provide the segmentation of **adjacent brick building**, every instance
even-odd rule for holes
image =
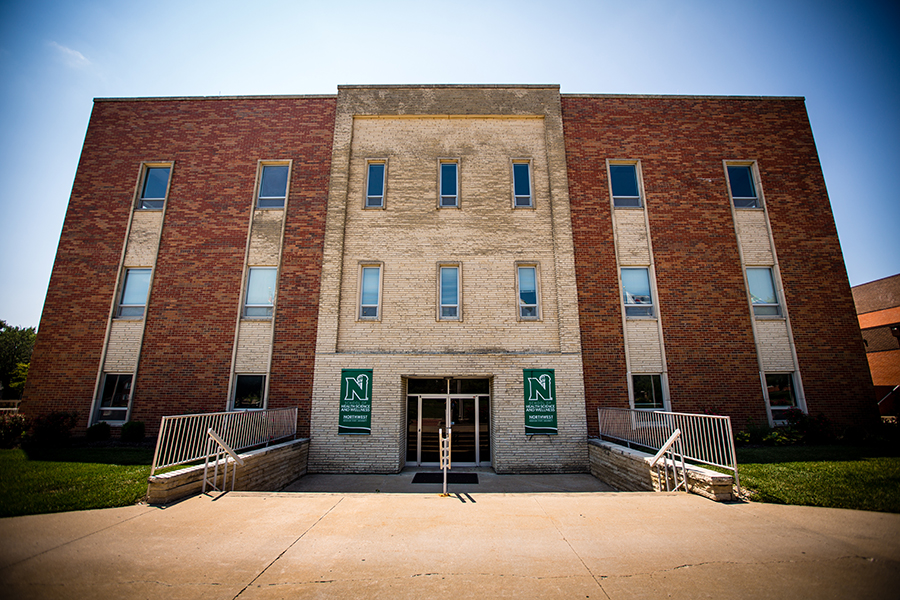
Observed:
[[[586,436],[597,434],[597,406],[730,414],[738,428],[757,422],[779,423],[791,406],[846,424],[862,424],[875,415],[871,384],[822,173],[802,99],[559,95],[558,86],[341,86],[336,96],[96,100],[45,305],[22,410],[32,414],[76,409],[81,429],[96,421],[144,420],[152,434],[162,415],[299,406],[299,432],[310,437],[311,471],[388,471],[436,461],[436,430],[454,422],[456,462],[491,465],[499,472],[587,470]]]
[[[899,404],[897,399],[900,388],[900,274],[852,287],[852,291],[864,342],[876,399],[880,414],[884,416],[896,416]]]

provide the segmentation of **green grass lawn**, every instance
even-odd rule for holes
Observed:
[[[101,448],[75,447],[49,450],[28,454],[20,449],[0,450],[0,517],[125,506],[132,505],[146,494],[153,453],[153,448]]]
[[[834,445],[830,446],[798,446],[743,448],[737,449],[738,467],[742,487],[750,491],[750,498],[756,501],[786,504],[841,508],[900,513],[900,457],[888,455],[873,448]]]

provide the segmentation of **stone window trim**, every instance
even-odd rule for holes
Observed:
[[[636,410],[659,411],[668,411],[670,406],[669,400],[667,374],[662,372],[633,373],[629,374],[628,386],[630,407]],[[648,390],[652,397],[652,402],[641,402],[638,398],[643,398]]]
[[[133,395],[133,387],[134,373],[114,371],[107,372],[103,371],[100,384],[92,415],[91,423],[107,422],[111,425],[120,426],[129,420]]]
[[[367,260],[358,262],[357,309],[357,321],[366,321],[381,322],[383,315],[383,295],[384,263],[380,261],[373,261]],[[378,280],[373,287],[366,287],[366,277],[371,278],[373,271]],[[371,286],[372,282],[370,278],[368,282]]]
[[[148,211],[163,210],[166,205],[171,185],[175,161],[143,161],[140,166],[138,179],[135,190],[134,209],[142,211]],[[167,169],[165,186],[160,190],[158,177],[153,176]]]
[[[367,158],[365,165],[365,186],[363,193],[362,206],[364,210],[384,210],[386,206],[388,175],[388,158]],[[381,180],[377,180],[377,171],[381,170]],[[376,168],[381,165],[381,169]]]
[[[655,298],[658,298],[654,270],[651,265],[628,265],[620,267],[619,272],[621,291],[621,300],[623,313],[627,320],[656,320],[659,312]],[[625,271],[643,271],[646,275],[646,288],[635,290],[630,288]],[[639,277],[641,273],[635,273]]]
[[[452,208],[456,209],[461,208],[460,176],[461,166],[461,159],[457,157],[443,157],[438,159],[437,192],[437,205],[438,209],[447,208]],[[445,169],[445,165],[456,167],[452,169]]]
[[[278,267],[270,265],[252,265],[247,267],[241,312],[241,320],[273,320],[277,298],[278,276]]]
[[[235,373],[230,405],[230,411],[242,411],[263,410],[267,408],[269,378],[266,373]]]
[[[761,374],[766,407],[771,416],[771,423],[775,425],[783,425],[788,423],[785,411],[796,409],[807,414],[807,410],[803,394],[798,371],[767,371]],[[786,380],[788,384],[787,389],[780,388],[779,384]]]
[[[143,320],[146,314],[146,309],[153,277],[153,267],[125,267],[122,272],[119,289],[116,296],[117,300],[114,315],[116,319],[127,320]]]
[[[436,264],[436,320],[440,321],[463,322],[463,282],[462,263],[458,261],[441,261]],[[451,302],[445,303],[443,291],[443,276],[445,268],[450,269],[456,269],[456,292],[455,305]],[[455,314],[443,314],[453,312],[444,309],[451,309],[455,310]]]
[[[516,310],[516,317],[518,322],[531,322],[543,320],[542,311],[543,308],[541,300],[541,274],[540,263],[536,261],[515,261],[515,285],[516,294],[515,298]],[[523,302],[523,293],[527,295],[530,290],[523,290],[522,285],[527,285],[531,282],[522,281],[522,269],[533,269],[534,283],[534,303]]]
[[[288,159],[264,159],[258,161],[254,198],[254,207],[258,210],[286,210],[291,184],[292,160]],[[280,193],[274,194],[270,191],[262,189],[265,183],[266,167],[287,167],[283,195]]]
[[[750,306],[751,315],[757,320],[786,320],[785,311],[783,303],[783,292],[779,273],[775,265],[746,265],[744,271],[748,301]],[[762,297],[760,289],[761,282],[765,288],[761,291],[770,291],[769,297]],[[770,284],[771,288],[765,286],[765,281]],[[769,277],[764,277],[767,272]]]
[[[763,210],[765,205],[760,174],[757,161],[753,160],[722,160],[726,179],[726,186],[729,199],[733,207],[738,210]],[[736,196],[735,192],[741,194]]]
[[[612,205],[614,209],[635,210],[633,209],[643,210],[645,205],[645,193],[642,174],[642,167],[640,159],[606,159],[609,191]],[[615,167],[633,167],[635,190],[625,190],[625,194],[620,188],[618,196],[613,182],[614,178],[613,175]]]
[[[534,175],[533,160],[530,158],[510,158],[511,196],[513,209],[536,209],[534,185]],[[524,164],[525,169],[521,168]],[[527,184],[527,190],[524,188]]]

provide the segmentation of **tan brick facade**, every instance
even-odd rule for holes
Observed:
[[[490,428],[493,467],[499,471],[582,471],[586,469],[585,430],[579,336],[561,119],[556,88],[469,88],[448,86],[424,89],[400,87],[389,90],[347,87],[339,91],[326,239],[310,445],[310,471],[397,471],[405,465],[407,409],[403,380],[409,377],[478,377],[492,380]],[[530,438],[524,434],[523,368],[554,368],[556,372],[559,435]],[[373,368],[372,436],[343,436],[336,434],[341,368]],[[461,320],[442,321],[437,318],[437,266],[447,262],[459,265],[461,276]],[[382,272],[381,314],[377,320],[359,319],[360,264],[379,264]],[[519,319],[516,264],[536,265],[539,275],[540,320]],[[383,208],[364,208],[367,163],[372,159],[387,159],[387,182]],[[438,207],[438,171],[440,159],[454,159],[459,169],[459,206],[454,208]],[[515,159],[531,161],[532,208],[513,207],[512,163]]]

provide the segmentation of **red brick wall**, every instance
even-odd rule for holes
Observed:
[[[335,98],[246,98],[242,99],[110,101],[96,103],[89,128],[44,313],[34,367],[38,379],[29,382],[27,410],[44,411],[57,404],[79,410],[83,427],[86,423],[135,182],[141,160],[175,161],[153,285],[147,308],[147,322],[133,400],[132,419],[145,422],[149,433],[155,432],[163,415],[225,410],[247,234],[258,159],[294,159],[276,327],[270,407],[301,405],[300,428],[307,433],[320,269],[334,118]],[[80,334],[71,353],[80,355],[77,364],[60,362],[58,354],[73,346],[73,328]],[[61,308],[75,303],[77,316],[50,320]],[[80,277],[98,288],[88,296],[73,270],[80,268]],[[56,386],[48,385],[51,373],[66,373]],[[103,208],[88,212],[82,205],[100,202]]]
[[[116,284],[117,271],[132,203],[138,163],[131,164],[119,153],[120,145],[106,129],[93,124],[105,120],[103,106],[98,104],[94,108],[79,163],[78,174],[74,182],[46,298],[20,410],[27,415],[35,416],[55,411],[78,411],[80,428],[86,427],[103,344],[107,320]]]
[[[736,239],[722,159],[757,160],[775,239],[809,411],[845,423],[859,423],[872,414],[867,400],[871,395],[852,299],[818,158],[802,99],[611,97],[562,96],[576,257],[589,430],[596,435],[596,406],[627,406],[624,355],[605,159],[614,158],[641,159],[652,240],[673,410],[731,415],[737,429],[766,418]]]

